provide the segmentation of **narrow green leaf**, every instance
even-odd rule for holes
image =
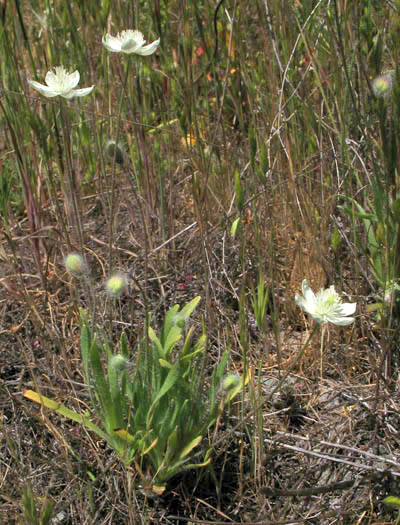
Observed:
[[[123,332],[121,333],[120,342],[120,351],[123,356],[127,358],[129,357],[128,345],[127,338],[125,332]]]
[[[165,368],[171,369],[173,366],[173,364],[163,359],[159,359],[159,362],[162,367]]]
[[[52,517],[53,511],[53,505],[51,501],[46,500],[42,514],[40,520],[40,525],[47,525],[49,524]]]
[[[149,339],[154,343],[158,350],[160,355],[163,357],[165,357],[164,352],[164,350],[160,340],[157,336],[155,332],[152,327],[149,326],[148,331]]]
[[[241,220],[240,217],[237,217],[233,222],[231,228],[231,235],[234,239],[235,237]]]
[[[181,313],[187,320],[197,306],[201,299],[201,296],[197,296],[193,299],[186,305],[182,308]]]
[[[24,390],[24,397],[25,397],[48,408],[61,415],[71,420],[83,425],[90,430],[94,431],[97,435],[109,442],[109,438],[106,433],[101,430],[98,426],[91,422],[89,418],[73,411],[69,409],[60,403],[50,399],[31,390]]]
[[[169,358],[176,343],[181,339],[182,335],[182,329],[177,326],[172,326],[168,334],[164,343],[163,350],[163,356]]]
[[[185,447],[184,448],[179,456],[179,460],[181,460],[185,458],[201,441],[204,438],[201,436],[199,436],[194,439]]]
[[[112,433],[113,429],[119,426],[119,422],[114,416],[113,404],[105,372],[99,355],[100,349],[97,344],[92,344],[90,351],[90,362],[93,374],[93,385],[100,402],[101,406],[97,408],[97,412],[105,427],[108,433]]]
[[[240,212],[241,210],[242,212],[244,205],[244,195],[240,179],[240,176],[238,170],[235,170],[234,177],[235,194],[236,200],[236,204]]]
[[[178,379],[180,375],[180,367],[178,361],[169,372],[161,388],[157,394],[149,409],[149,415],[151,414],[155,406],[158,402],[174,385]]]

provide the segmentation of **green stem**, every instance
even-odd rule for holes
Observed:
[[[323,342],[326,329],[326,326],[323,326],[321,330],[320,352],[320,377],[322,381],[323,375]]]
[[[109,226],[109,269],[112,273],[113,265],[113,259],[112,254],[114,223],[115,202],[116,174],[116,159],[117,147],[115,147],[114,150],[114,156],[112,164],[111,187],[111,206]],[[120,124],[121,120],[122,106],[123,98],[128,79],[128,75],[130,70],[130,63],[131,65],[130,55],[128,55],[128,59],[125,71],[124,81],[122,87],[117,116],[117,123],[116,136],[115,138],[116,146],[118,145],[119,141],[120,133]]]
[[[78,204],[79,190],[76,183],[71,151],[71,144],[70,127],[64,101],[61,97],[60,104],[61,120],[62,124],[63,142],[65,151],[66,169],[68,184],[68,195],[66,195],[68,217],[71,228],[73,228],[77,234],[80,250],[83,254],[83,239],[80,212],[80,208]]]

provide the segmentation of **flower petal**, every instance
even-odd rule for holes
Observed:
[[[138,51],[136,51],[140,46],[140,45],[135,39],[131,38],[127,38],[122,42],[121,47],[121,51],[127,54],[130,54]]]
[[[329,321],[330,323],[340,326],[347,326],[353,323],[355,319],[356,318],[350,317],[337,317],[333,318],[333,317],[329,319]]]
[[[65,88],[67,89],[71,89],[75,88],[78,84],[80,79],[80,75],[78,70],[77,70],[72,73],[66,75],[66,83]]]
[[[81,97],[86,96],[91,93],[94,88],[94,85],[88,88],[76,89],[72,91],[72,96],[75,97]]]
[[[323,317],[317,313],[313,312],[308,312],[312,316],[316,323],[320,324],[324,324],[328,322],[328,320],[324,317]]]
[[[153,42],[144,46],[136,51],[136,53],[142,56],[147,56],[153,54],[156,50],[159,45],[160,41],[160,39],[158,39]]]
[[[342,303],[338,309],[338,313],[339,311],[341,315],[345,316],[352,315],[356,310],[356,303]]]
[[[49,87],[32,80],[28,80],[28,82],[33,88],[37,90],[43,95],[49,98],[56,97],[59,93],[56,92]]]
[[[304,298],[305,302],[306,302],[311,305],[316,303],[316,297],[313,291],[309,286],[308,282],[305,278],[302,282],[302,291]]]
[[[57,91],[57,89],[59,86],[59,81],[56,74],[52,71],[48,71],[45,78],[45,81],[48,87],[49,87],[55,91]]]
[[[119,39],[110,35],[111,34],[106,34],[108,35],[103,36],[102,41],[103,46],[109,51],[112,52],[121,52],[121,43]]]
[[[304,299],[301,295],[295,294],[295,301],[297,305],[301,308],[304,308]]]
[[[63,97],[63,98],[70,99],[74,98],[75,94],[74,90],[70,89],[72,90],[66,91],[61,92],[63,93],[59,93],[57,94]]]
[[[314,316],[314,311],[313,304],[308,303],[304,297],[296,294],[295,297],[296,304],[306,312],[313,316]]]

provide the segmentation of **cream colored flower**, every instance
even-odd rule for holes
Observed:
[[[61,96],[68,99],[75,97],[82,97],[88,95],[93,90],[94,86],[88,88],[76,89],[75,88],[78,84],[81,76],[77,70],[72,73],[68,73],[63,66],[54,67],[54,72],[50,71],[46,74],[45,81],[47,85],[44,85],[32,80],[28,80],[28,82],[33,88],[37,90],[43,95],[50,98],[58,96]]]
[[[127,54],[131,54],[133,53],[145,56],[153,54],[156,50],[160,42],[160,38],[151,43],[146,45],[143,35],[140,31],[128,29],[123,31],[114,37],[107,33],[102,39],[102,43],[107,50],[111,52],[121,52]]]
[[[323,289],[315,294],[309,286],[307,280],[303,280],[302,285],[302,290],[303,296],[295,295],[295,299],[298,306],[312,316],[317,323],[331,323],[336,325],[345,326],[354,322],[354,318],[349,316],[355,312],[356,308],[356,303],[343,303],[332,285],[327,289]]]

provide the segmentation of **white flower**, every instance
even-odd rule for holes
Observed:
[[[72,73],[68,73],[63,66],[54,67],[54,72],[50,71],[46,74],[45,81],[47,85],[44,85],[32,80],[28,80],[29,84],[43,95],[50,98],[52,97],[61,96],[68,99],[75,97],[82,97],[88,95],[93,90],[94,86],[88,88],[74,89],[78,84],[81,76],[77,70]]]
[[[143,35],[140,31],[128,29],[130,30],[124,30],[115,37],[111,36],[110,34],[106,34],[102,39],[102,43],[107,50],[111,52],[121,52],[127,54],[135,53],[144,56],[153,54],[156,50],[160,42],[160,38],[149,44],[145,45],[146,41],[144,39]]]
[[[332,285],[327,290],[321,289],[316,295],[311,289],[308,284],[307,280],[303,280],[302,285],[302,290],[303,296],[295,295],[297,305],[311,315],[317,323],[331,323],[336,325],[345,326],[354,322],[354,318],[349,316],[355,312],[356,308],[356,303],[343,303]]]

